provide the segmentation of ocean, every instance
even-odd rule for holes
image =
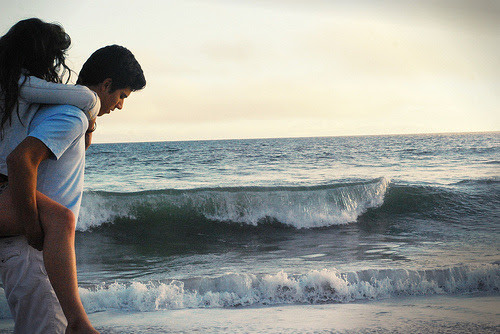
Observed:
[[[96,327],[104,333],[204,332],[209,333],[236,333],[427,332],[432,328],[448,332],[500,332],[500,133],[476,133],[232,140],[104,144],[94,144],[87,151],[85,189],[77,230],[76,247],[80,291],[84,305]],[[0,300],[1,323],[7,331],[12,324],[3,294]]]

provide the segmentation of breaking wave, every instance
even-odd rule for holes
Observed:
[[[420,296],[440,294],[463,294],[480,292],[495,295],[500,293],[500,266],[497,262],[492,264],[468,265],[439,269],[418,270],[400,269],[369,269],[342,273],[334,269],[312,270],[304,274],[289,274],[283,271],[273,274],[227,273],[218,277],[198,277],[179,280],[162,280],[142,282],[141,281],[106,283],[78,288],[87,313],[111,310],[142,312],[175,309],[204,308],[230,308],[250,306],[267,306],[287,304],[317,304],[346,303],[365,300],[377,300],[402,296]],[[5,298],[0,298],[0,318],[11,318]]]
[[[147,191],[134,193],[86,192],[83,200],[78,227],[81,232],[108,223],[113,223],[117,218],[124,217],[131,219],[159,219],[163,214],[166,221],[175,212],[176,217],[199,215],[205,219],[213,221],[241,223],[254,226],[266,221],[271,221],[297,228],[310,228],[352,223],[368,209],[382,205],[390,181],[384,178],[366,182],[308,187],[253,187]]]
[[[277,227],[303,229],[326,227],[362,221],[376,224],[390,217],[413,216],[445,222],[455,222],[465,224],[475,224],[478,218],[486,218],[486,222],[499,220],[500,193],[497,180],[467,180],[447,187],[395,184],[384,178],[380,178],[373,181],[308,187],[261,187],[215,188],[184,190],[162,190],[131,193],[85,192],[77,228],[80,232],[108,228],[113,225],[115,230],[131,233],[142,227],[159,232],[167,226],[181,228],[208,226],[215,223],[231,224],[233,228],[272,226]]]
[[[399,296],[445,294],[484,292],[498,294],[500,287],[500,267],[497,263],[492,265],[462,266],[444,269],[422,270],[390,269],[376,269],[342,273],[332,269],[314,270],[302,275],[291,275],[282,271],[272,275],[261,275],[232,273],[214,278],[195,278],[191,279],[149,282],[116,283],[84,288],[80,288],[80,293],[87,312],[94,312],[114,309],[132,311],[150,311],[172,309],[199,308],[226,308],[246,306],[292,304],[345,303],[360,300],[375,300]]]

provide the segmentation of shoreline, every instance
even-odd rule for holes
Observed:
[[[500,331],[500,295],[477,294],[466,295],[448,295],[414,296],[372,301],[337,304],[307,305],[287,305],[266,307],[195,309],[188,309],[147,312],[135,312],[113,311],[97,312],[89,315],[92,323],[102,333],[183,333],[194,332],[217,333],[393,333],[437,333],[442,332],[465,333],[496,333]],[[0,333],[10,333],[13,328],[13,319],[2,319],[0,323]]]

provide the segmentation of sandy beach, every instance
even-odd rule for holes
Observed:
[[[152,312],[136,312],[110,311],[94,313],[90,315],[93,324],[103,333],[316,333],[498,333],[500,329],[500,298],[497,296],[474,294],[457,296],[437,296],[393,298],[388,300],[324,305],[300,305],[248,308],[214,309],[189,309]],[[3,319],[0,323],[1,333],[10,333],[13,328],[13,321]]]

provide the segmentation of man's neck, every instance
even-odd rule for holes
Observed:
[[[83,85],[85,86],[91,90],[97,93],[98,93],[98,85]]]

